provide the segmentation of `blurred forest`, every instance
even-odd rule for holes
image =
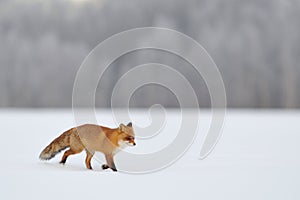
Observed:
[[[99,43],[113,34],[136,27],[153,26],[164,27],[174,29],[188,35],[198,41],[210,54],[219,68],[224,80],[229,107],[266,108],[300,108],[300,0],[294,0],[154,0],[102,0],[98,1],[52,0],[0,0],[0,107],[70,107],[72,103],[72,89],[76,73],[85,56]],[[210,98],[203,80],[195,74],[189,65],[179,58],[166,52],[159,52],[151,50],[143,50],[123,56],[111,65],[106,76],[98,85],[96,104],[100,107],[109,107],[112,88],[120,76],[129,69],[139,64],[150,62],[156,62],[169,65],[180,71],[190,81],[198,96],[200,107],[210,107]],[[135,94],[131,102],[132,106],[142,107],[157,103],[170,107],[177,107],[178,103],[173,94],[162,87],[149,85],[140,89]]]

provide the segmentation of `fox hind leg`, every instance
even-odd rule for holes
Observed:
[[[68,157],[71,155],[77,154],[81,152],[83,150],[77,149],[79,150],[75,150],[71,148],[72,149],[67,150],[64,154],[60,162],[61,164],[65,164]]]
[[[67,160],[68,156],[74,154],[74,152],[70,149],[66,151],[63,156],[60,162],[61,164],[65,164],[66,160]]]
[[[92,158],[94,154],[94,152],[90,152],[89,150],[86,150],[86,155],[87,153],[86,157],[86,161],[85,159],[86,166],[87,168],[92,170],[91,161]]]

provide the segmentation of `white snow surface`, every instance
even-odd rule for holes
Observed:
[[[65,166],[59,164],[62,153],[58,154],[55,158],[47,162],[39,160],[38,156],[43,148],[64,131],[75,126],[72,111],[65,109],[1,109],[0,114],[1,125],[0,154],[0,199],[87,199],[132,199],[144,200],[163,199],[193,199],[218,200],[222,199],[237,200],[265,200],[300,199],[300,111],[292,110],[228,110],[227,113],[222,136],[213,152],[205,160],[199,160],[199,155],[205,131],[209,125],[209,111],[200,111],[200,126],[198,136],[186,154],[169,167],[156,172],[136,175],[99,169],[102,163],[92,160],[93,171],[86,169],[84,163],[85,153],[69,157]],[[131,152],[154,151],[163,144],[169,142],[167,137],[153,138],[146,142],[137,141],[137,146],[126,148]],[[115,126],[109,110],[97,110],[97,114],[100,125]],[[140,123],[146,122],[144,113],[148,114],[147,110],[136,110],[135,116]],[[175,119],[179,112],[173,109],[167,120],[176,126]],[[118,167],[118,156],[116,156],[116,164]]]

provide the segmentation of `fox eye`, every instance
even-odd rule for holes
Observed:
[[[134,140],[134,137],[130,136],[126,137],[127,140]]]

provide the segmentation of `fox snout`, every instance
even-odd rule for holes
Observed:
[[[132,146],[135,146],[136,144],[137,143],[134,142],[130,143]]]
[[[135,141],[127,141],[127,144],[130,146],[135,146],[136,145]]]

